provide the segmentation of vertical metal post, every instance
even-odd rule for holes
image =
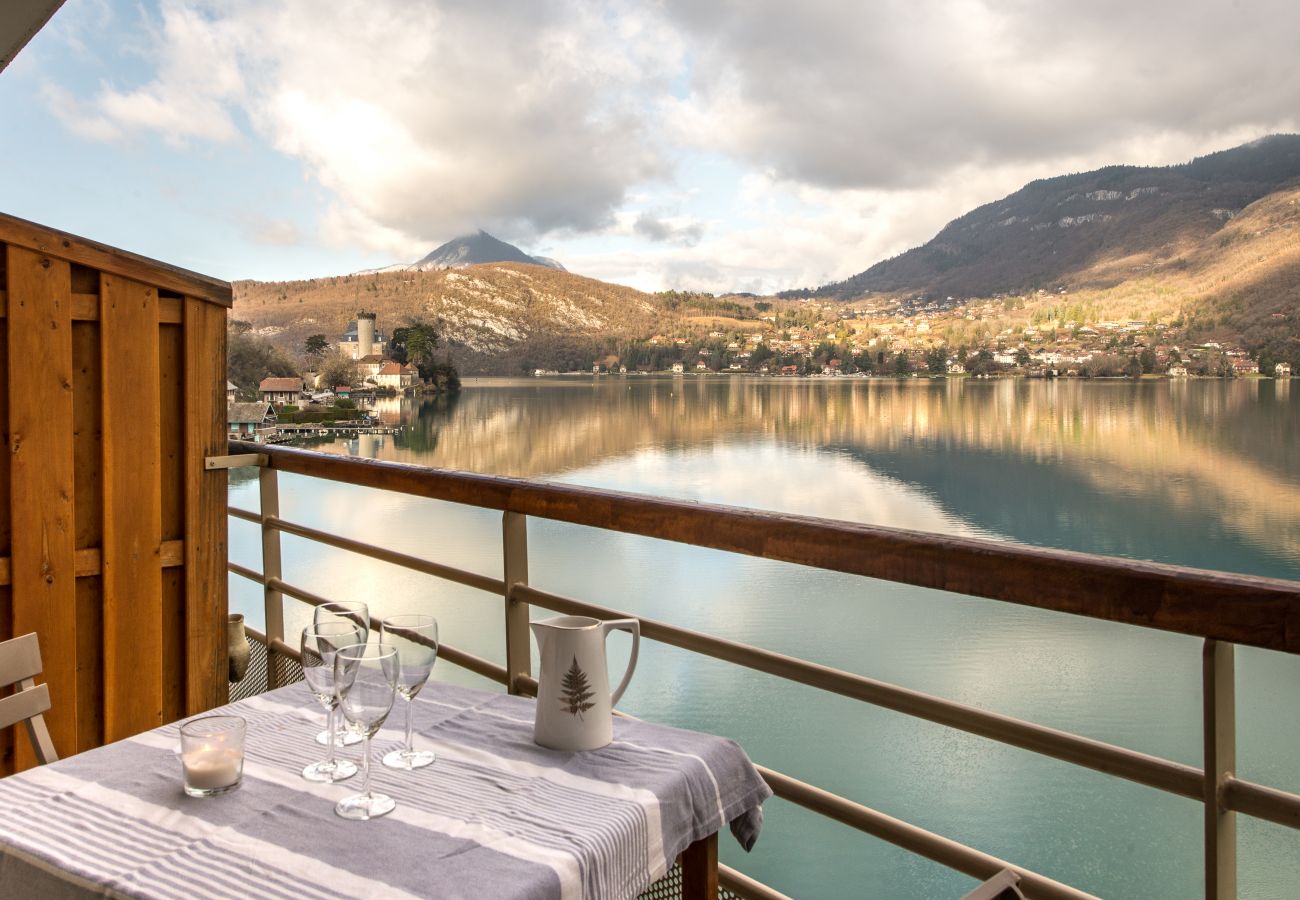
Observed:
[[[1234,646],[1228,643],[1206,639],[1203,652],[1204,769],[1205,893],[1207,900],[1234,900],[1237,883],[1235,813],[1223,805],[1222,797],[1225,780],[1236,768]]]
[[[262,556],[262,572],[265,580],[264,597],[265,632],[268,646],[267,665],[267,688],[272,689],[280,686],[280,668],[276,661],[275,651],[271,649],[272,641],[276,639],[284,642],[283,595],[271,586],[271,580],[282,578],[280,535],[279,530],[267,525],[266,518],[280,516],[277,472],[268,466],[259,469],[260,512],[263,520],[261,526]]]
[[[527,518],[522,514],[508,511],[503,514],[503,579],[505,586],[505,611],[506,667],[509,678],[508,690],[512,694],[520,693],[517,681],[519,675],[531,675],[531,648],[529,632],[529,605],[513,598],[511,589],[514,584],[528,584]]]

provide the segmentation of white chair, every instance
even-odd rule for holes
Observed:
[[[56,761],[58,757],[42,714],[52,708],[48,688],[45,684],[36,685],[33,678],[41,673],[42,667],[37,634],[31,633],[0,643],[0,689],[16,684],[18,690],[0,700],[0,729],[24,722],[35,753],[42,765]]]
[[[1010,869],[1004,869],[963,897],[962,900],[1025,900],[1024,895],[1018,887],[1020,880],[1019,874]]]

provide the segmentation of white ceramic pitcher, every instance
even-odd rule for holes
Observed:
[[[598,749],[612,741],[612,710],[630,682],[637,660],[639,645],[639,623],[637,619],[602,620],[580,616],[562,616],[530,623],[540,650],[540,674],[535,719],[535,740],[539,745],[554,749],[572,751]],[[634,637],[627,671],[613,694],[609,691],[605,636],[614,629],[629,631]]]

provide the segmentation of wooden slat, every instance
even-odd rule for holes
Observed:
[[[75,576],[80,579],[101,575],[101,550],[97,547],[77,549],[74,554],[74,566]],[[161,567],[166,568],[183,566],[185,562],[185,542],[181,540],[162,541],[160,552]],[[6,557],[0,559],[0,587],[9,585],[10,560]]]
[[[131,279],[228,307],[232,306],[232,289],[229,283],[14,217],[0,213],[0,241],[99,269],[104,272]]]
[[[99,325],[99,294],[80,295],[73,293],[73,348],[74,466],[76,499],[76,603],[78,619],[77,661],[78,703],[76,712],[78,727],[78,751],[94,748],[103,742],[103,607],[102,584],[99,577],[103,522],[101,363]],[[78,312],[91,314],[78,321]],[[74,267],[74,281],[79,277]]]
[[[6,320],[0,317],[0,377],[6,380],[0,387],[0,555],[3,559],[0,563],[0,640],[13,637],[12,612],[9,583],[11,577],[9,560],[10,546],[9,466],[4,462],[9,459],[8,396],[7,382],[8,376],[8,329]],[[12,773],[14,769],[13,746],[13,731],[0,729],[0,778]],[[6,248],[0,244],[0,296],[0,310],[7,308],[7,295]]]
[[[104,710],[105,740],[114,741],[163,724],[163,623],[161,564],[160,433],[158,295],[154,287],[106,273],[101,276],[101,347],[103,394],[103,474],[104,496],[103,584],[104,590]]]
[[[184,443],[185,524],[186,712],[191,715],[227,703],[226,650],[227,577],[225,567],[227,559],[227,473],[223,470],[206,470],[204,459],[225,451],[225,310],[190,298],[185,301],[185,347],[184,360],[186,409]]]
[[[95,293],[72,293],[72,318],[74,322],[99,321],[99,295]],[[180,324],[183,320],[183,309],[182,300],[174,298],[161,298],[159,305],[159,321],[164,324]],[[6,316],[7,306],[7,298],[4,290],[0,290],[0,320]]]
[[[1300,653],[1300,583],[989,541],[847,523],[826,519],[664,499],[604,490],[442,470],[379,460],[363,460],[279,446],[231,441],[230,452],[265,453],[270,468],[420,496],[634,534],[1074,614],[1293,653]]]
[[[13,523],[11,558],[13,632],[37,632],[45,659],[44,676],[56,705],[49,718],[50,733],[61,756],[77,747],[77,621],[75,600],[74,533],[73,374],[69,267],[66,262],[11,244],[7,248],[8,294],[8,353],[10,512]],[[29,747],[19,741],[15,754],[20,768],[35,761]]]

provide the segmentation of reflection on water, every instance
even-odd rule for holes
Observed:
[[[480,379],[454,398],[382,400],[381,415],[411,426],[397,437],[367,436],[319,449],[486,473],[555,479],[658,449],[674,456],[722,446],[776,444],[840,454],[913,487],[974,528],[1023,542],[1294,578],[1300,575],[1300,395],[1292,398],[1288,383],[1269,380],[1119,382],[823,379],[798,381],[746,378],[609,378],[580,380]],[[908,527],[895,519],[875,517],[870,507],[831,514],[818,497],[792,497],[775,508]],[[714,474],[754,482],[780,473],[725,470]],[[772,507],[742,495],[728,502]]]
[[[1300,399],[1271,381],[1146,383],[606,378],[471,381],[459,398],[390,401],[380,414],[411,425],[402,434],[323,443],[326,451],[818,515],[912,529],[990,537],[1300,579]],[[534,519],[529,526],[531,580],[539,586],[1187,762],[1200,763],[1199,643],[1188,638]],[[1183,897],[1200,892],[1200,805],[648,642],[623,706],[653,720],[719,732],[739,739],[756,760],[1104,896]],[[840,898],[961,896],[970,880],[774,800],[759,847],[749,857],[722,842],[725,860],[793,895]],[[285,517],[491,575],[500,575],[500,517],[489,512],[287,476],[281,481]],[[285,538],[286,578],[335,599],[368,598],[381,611],[434,610],[447,641],[501,662],[501,600],[296,539]],[[1245,777],[1300,790],[1300,660],[1244,650],[1239,653],[1240,768]],[[1300,842],[1291,832],[1242,819],[1242,897],[1300,897]],[[256,567],[258,536],[246,523],[231,522],[232,556]],[[235,580],[231,603],[259,620],[260,595]],[[256,508],[256,484],[236,480],[231,502]],[[610,670],[619,670],[627,647],[615,636]],[[443,665],[434,679],[473,681]]]

